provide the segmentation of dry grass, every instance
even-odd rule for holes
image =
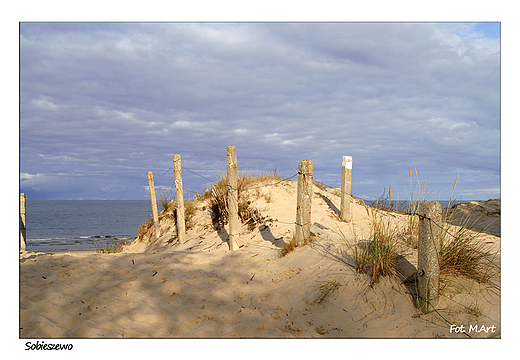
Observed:
[[[497,274],[495,266],[482,258],[482,254],[487,257],[491,256],[485,245],[481,240],[481,232],[477,231],[473,231],[474,225],[478,220],[471,222],[472,214],[462,214],[456,211],[448,211],[454,201],[452,199],[459,177],[457,176],[454,183],[448,206],[443,211],[441,223],[439,224],[442,228],[441,232],[441,247],[439,259],[440,273],[441,277],[444,281],[451,277],[462,276],[476,281],[480,283],[489,283],[493,277]],[[411,167],[409,167],[410,182],[411,188],[409,196],[409,201],[408,212],[409,216],[407,237],[410,245],[417,250],[418,244],[418,221],[417,210],[421,202],[427,197],[426,188],[426,181],[421,185],[417,179],[417,183],[414,187],[413,182]],[[457,220],[460,226],[451,225]],[[417,176],[417,171],[414,167],[416,178]]]
[[[391,212],[396,212],[400,210],[399,207],[398,209],[399,204],[395,202],[392,202],[391,194],[391,187],[389,187],[388,193],[386,193],[386,189],[383,189],[383,191],[382,195],[378,196],[377,196],[376,200],[371,203],[370,207],[375,209],[380,210]]]
[[[453,201],[453,194],[457,185],[459,176],[457,176],[454,183],[448,206],[443,210],[442,219],[441,241],[440,264],[440,275],[443,280],[453,276],[462,276],[476,281],[479,283],[486,283],[490,284],[492,279],[498,274],[497,269],[494,265],[482,257],[484,256],[489,259],[492,255],[481,238],[482,232],[474,230],[479,218],[471,222],[472,214],[470,213],[464,215],[455,209],[450,211]],[[454,226],[456,218],[459,226]]]
[[[368,214],[371,221],[369,239],[360,245],[350,246],[357,271],[369,275],[373,285],[383,276],[396,276],[395,262],[398,255],[398,245],[401,239],[405,239],[413,248],[418,249],[418,219],[417,212],[419,205],[427,196],[425,182],[414,185],[411,167],[409,167],[411,186],[408,202],[408,223],[406,229],[401,229],[392,221],[382,215],[385,211],[393,211],[391,204],[391,190],[385,195],[378,197],[378,200],[370,207],[383,210],[371,210],[365,205]],[[492,256],[480,238],[481,232],[471,230],[478,219],[470,223],[471,214],[465,214],[465,221],[460,222],[461,215],[454,211],[448,212],[446,208],[443,213],[441,237],[440,264],[439,263],[442,281],[454,277],[465,277],[481,283],[491,284],[493,279],[498,274],[497,267],[482,257]],[[451,225],[453,218],[459,219],[459,226]],[[452,196],[458,182],[458,175],[452,190]],[[418,172],[414,169],[416,177]],[[450,206],[452,201],[450,196]]]
[[[423,181],[422,186],[419,180],[418,173],[416,168],[414,166],[414,171],[416,176],[415,183],[414,181],[410,165],[409,167],[410,189],[408,195],[407,208],[405,212],[409,215],[408,219],[407,238],[408,242],[414,249],[418,249],[418,222],[419,220],[417,211],[421,202],[425,200],[428,196],[428,193],[426,191],[426,180]]]
[[[153,218],[149,218],[147,221],[142,224],[141,225],[139,229],[137,238],[139,239],[143,239],[144,237],[150,230],[153,226]]]
[[[283,257],[287,255],[289,253],[295,250],[297,246],[295,237],[294,235],[290,242],[288,243],[284,243],[284,244],[281,251],[281,257]]]
[[[252,206],[252,202],[262,195],[259,189],[267,181],[275,180],[280,182],[276,167],[271,174],[255,175],[249,174],[243,175],[238,178],[238,210],[239,216],[243,224],[247,224],[250,230],[254,229],[258,225],[265,224],[268,220],[259,210]],[[227,177],[221,175],[218,181],[207,190],[197,193],[195,199],[191,199],[185,202],[184,207],[185,213],[186,231],[194,227],[194,219],[198,206],[207,200],[215,223],[222,226],[229,222],[228,195]],[[159,204],[163,208],[158,217],[160,221],[166,218],[176,222],[176,204],[175,200],[170,200],[161,192]],[[151,218],[140,226],[138,234],[138,238],[143,238],[150,233],[153,226],[153,219]],[[273,201],[272,196],[269,194],[263,195],[267,203]],[[257,187],[255,192],[249,190],[255,189]]]
[[[491,280],[498,274],[497,267],[482,257],[491,259],[493,255],[481,239],[482,233],[472,230],[474,222],[470,223],[471,214],[466,215],[465,220],[461,226],[450,225],[450,219],[445,217],[447,212],[444,212],[443,229],[441,236],[440,269],[441,277],[445,279],[451,276],[462,276],[476,281],[480,283],[491,283]],[[459,215],[455,212],[452,212],[450,217]]]
[[[159,222],[164,219],[168,219],[177,223],[176,206],[176,200],[167,200],[161,193],[160,203],[162,210],[158,215]],[[185,229],[187,230],[192,229],[195,225],[194,217],[197,210],[197,199],[192,199],[185,201],[184,205],[185,221]],[[139,229],[137,238],[142,239],[151,232],[151,229],[154,225],[152,216],[147,221],[142,224]],[[176,239],[175,237],[170,240],[170,242]]]
[[[266,222],[266,218],[261,214],[260,210],[252,206],[252,202],[261,196],[259,191],[247,191],[257,187],[261,187],[264,182],[271,180],[279,180],[278,175],[268,175],[254,176],[252,174],[239,176],[237,181],[238,211],[239,217],[243,224],[247,224],[250,230]],[[213,214],[214,221],[222,227],[229,222],[228,191],[227,176],[221,175],[220,179],[209,189],[199,197],[203,198],[209,198],[210,203],[209,206]]]
[[[348,245],[350,247],[355,267],[358,272],[369,276],[371,285],[377,283],[381,278],[386,276],[397,277],[397,259],[399,254],[398,241],[403,235],[403,230],[398,227],[392,219],[386,217],[378,210],[370,209],[367,205],[363,204],[364,205],[370,220],[370,235],[364,242],[358,243],[354,229],[355,245]]]
[[[294,235],[289,243],[284,243],[280,255],[282,257],[286,256],[286,255],[295,250],[298,246],[296,240],[296,235]],[[316,236],[317,235],[312,232],[310,232],[310,236],[309,237],[304,239],[304,244],[301,246],[311,243],[315,241]]]
[[[312,302],[315,304],[321,304],[324,302],[339,289],[342,285],[336,280],[327,280],[329,281],[325,281],[315,289],[318,291],[318,297]]]
[[[121,239],[116,239],[112,240],[111,244],[106,244],[102,245],[96,244],[96,253],[116,253],[121,252],[123,247],[131,242],[127,241],[129,240]]]

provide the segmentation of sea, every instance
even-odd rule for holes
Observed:
[[[411,204],[415,206],[410,206],[410,201],[387,201],[389,200],[380,201],[370,200],[365,202],[367,205],[387,210],[391,210],[395,211],[406,212],[410,210],[414,207],[416,211],[419,204],[418,200]],[[453,201],[447,200],[434,200],[438,201],[442,208],[452,207],[455,205],[466,202],[467,201],[451,200]]]
[[[27,251],[95,250],[100,247],[112,244],[113,241],[125,240],[130,242],[136,239],[140,226],[151,217],[151,205],[149,200],[36,200],[26,199],[26,223]],[[408,206],[405,200],[398,203],[392,202],[391,208],[404,210]],[[449,201],[439,201],[443,207],[448,206]],[[366,203],[371,204],[371,200]]]
[[[36,200],[26,199],[26,239],[27,251],[92,250],[108,245],[120,240],[132,241],[136,239],[141,224],[148,220],[151,215],[151,204],[149,200]]]

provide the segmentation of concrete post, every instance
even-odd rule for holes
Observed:
[[[148,178],[150,194],[151,202],[153,217],[155,233],[155,239],[158,239],[160,236],[160,227],[158,217],[157,205],[155,192],[153,176],[153,175],[152,171],[148,172]]]
[[[229,225],[229,247],[232,252],[239,249],[237,239],[238,239],[240,223],[239,224],[238,209],[238,194],[237,185],[238,181],[236,148],[233,146],[227,146],[227,170],[228,192]]]
[[[21,192],[20,197],[20,225],[21,249],[26,252],[26,213],[25,194]]]
[[[181,159],[180,155],[176,154],[173,158],[174,164],[174,172],[175,186],[176,202],[177,230],[178,240],[181,244],[185,242],[186,238],[185,227],[185,213],[183,193],[182,176],[181,163]]]
[[[419,219],[418,230],[418,272],[419,300],[418,302],[420,310],[425,313],[429,311],[430,306],[428,302],[435,306],[438,301],[439,293],[440,254],[441,238],[441,228],[434,223],[441,224],[441,219],[442,209],[440,203],[436,201],[422,201],[418,210]]]
[[[313,182],[313,164],[311,160],[301,160],[299,164],[297,194],[296,224],[295,233],[297,246],[301,246],[309,242],[310,242],[311,212],[312,197],[313,189],[312,190]]]
[[[341,216],[340,214],[341,221],[347,222],[351,220],[351,184],[352,164],[353,164],[351,156],[343,156],[342,168],[341,189]]]

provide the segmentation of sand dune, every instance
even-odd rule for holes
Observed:
[[[500,222],[500,199],[494,199],[483,202],[481,201],[470,201],[462,204],[458,204],[453,207],[452,212],[456,212],[456,213],[452,222],[455,224],[462,225],[466,223],[476,230],[482,231],[493,235],[500,236],[501,223]]]
[[[413,277],[417,260],[416,250],[403,246],[400,261],[400,279],[384,279],[370,288],[367,277],[354,272],[345,241],[354,242],[353,227],[358,241],[367,238],[369,220],[365,206],[353,203],[353,225],[339,222],[336,215],[341,200],[333,191],[315,188],[312,209],[312,231],[317,235],[314,243],[297,249],[285,257],[279,257],[281,246],[293,237],[296,206],[296,182],[288,181],[255,189],[255,205],[271,220],[251,231],[242,226],[238,251],[229,251],[227,229],[215,230],[210,213],[204,203],[199,204],[194,228],[188,231],[186,243],[177,245],[171,219],[164,218],[161,227],[162,236],[152,244],[147,238],[139,239],[120,254],[98,254],[91,252],[20,253],[20,338],[332,338],[409,338],[466,337],[460,333],[450,332],[450,326],[439,314],[454,324],[495,326],[494,331],[471,332],[471,337],[500,337],[500,292],[468,280],[456,279],[445,289],[438,305],[439,313],[420,314],[416,307],[410,284],[402,282]],[[499,251],[500,237],[484,234],[482,240],[494,244]],[[394,222],[406,222],[403,214],[386,214]],[[329,297],[324,297],[326,288],[334,290]]]

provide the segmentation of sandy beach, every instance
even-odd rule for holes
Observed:
[[[385,278],[371,287],[366,275],[360,275],[353,269],[348,244],[368,238],[370,219],[366,207],[354,200],[352,207],[353,223],[339,222],[337,214],[341,202],[336,190],[315,188],[312,203],[312,230],[316,241],[281,257],[281,247],[293,237],[296,206],[296,183],[291,181],[269,183],[255,189],[254,204],[269,221],[250,230],[245,225],[241,229],[238,251],[229,251],[227,229],[215,229],[207,203],[199,202],[185,244],[176,243],[174,221],[165,215],[161,222],[161,237],[153,242],[148,235],[138,239],[120,253],[100,254],[93,252],[62,252],[46,253],[20,252],[20,338],[44,338],[464,338],[468,336],[449,327],[464,325],[472,338],[501,338],[500,290],[462,278],[451,279],[443,288],[436,310],[422,315],[418,310],[410,280],[416,272],[417,250],[403,244],[400,251],[398,279]],[[500,266],[500,240],[499,233],[482,233],[478,239],[490,246],[495,254],[492,260]],[[385,212],[385,217],[398,224],[406,223],[406,215]]]

